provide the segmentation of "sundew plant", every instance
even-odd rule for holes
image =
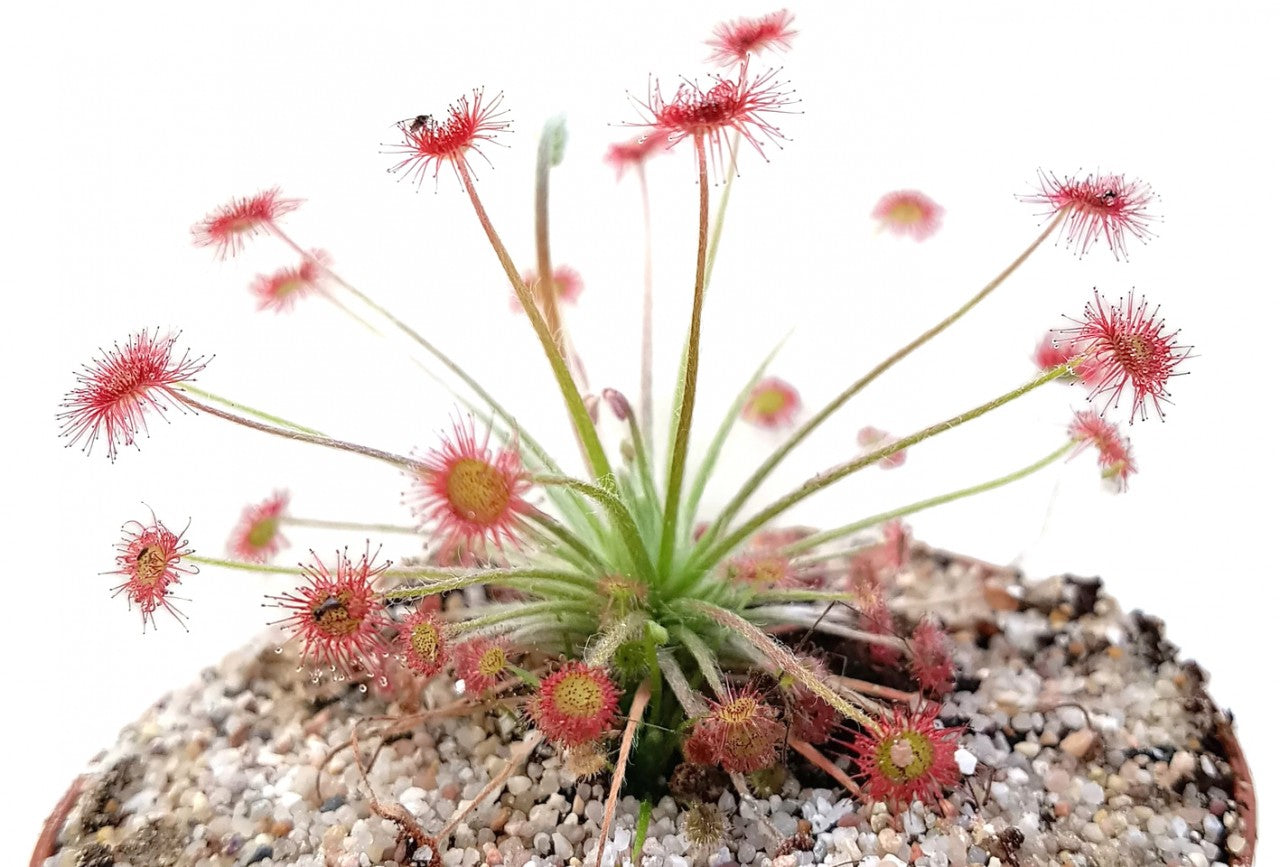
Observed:
[[[646,226],[638,390],[591,389],[560,312],[585,288],[576,271],[552,264],[548,200],[554,169],[566,158],[564,121],[550,120],[542,130],[534,179],[536,264],[522,272],[476,190],[477,171],[507,172],[491,146],[513,132],[500,92],[471,90],[438,113],[399,120],[389,169],[410,185],[441,188],[421,206],[473,211],[516,306],[535,333],[577,440],[577,454],[555,455],[456,360],[337,271],[330,256],[288,233],[286,217],[303,203],[275,188],[231,200],[193,226],[194,243],[231,258],[250,243],[276,243],[292,262],[251,283],[261,309],[284,313],[298,303],[332,303],[358,327],[407,338],[415,359],[455,395],[441,438],[408,455],[344,440],[199,388],[194,380],[210,361],[146,324],[83,367],[58,416],[67,442],[114,458],[145,433],[148,421],[176,410],[392,465],[405,475],[411,528],[293,516],[285,490],[247,508],[223,558],[203,556],[155,514],[126,524],[115,559],[115,591],[153,627],[160,612],[186,623],[177,591],[201,567],[295,575],[296,587],[266,600],[303,660],[299,677],[420,698],[430,678],[448,678],[457,700],[430,713],[470,713],[481,707],[517,716],[526,730],[508,765],[470,805],[494,793],[536,747],[562,750],[572,774],[610,775],[601,849],[624,785],[646,804],[668,792],[691,798],[700,774],[723,771],[744,792],[790,762],[810,762],[858,797],[902,807],[917,799],[940,811],[959,777],[954,754],[961,729],[940,724],[938,703],[955,685],[946,629],[929,617],[910,623],[893,606],[885,585],[910,562],[910,539],[902,519],[922,509],[982,493],[1088,451],[1111,488],[1124,491],[1137,467],[1121,425],[1166,414],[1170,382],[1189,353],[1143,296],[1082,292],[1080,315],[1025,337],[1037,368],[1028,380],[994,384],[990,400],[913,432],[896,435],[868,426],[848,432],[849,456],[754,511],[747,505],[775,469],[864,389],[990,296],[1053,236],[1080,257],[1101,246],[1126,259],[1131,241],[1150,241],[1155,196],[1145,183],[1120,174],[1061,175],[1042,170],[1030,194],[1029,242],[978,291],[804,417],[796,387],[771,374],[772,353],[742,369],[742,388],[728,406],[706,407],[698,389],[702,356],[702,309],[740,162],[755,171],[795,171],[782,159],[755,161],[781,141],[799,97],[768,61],[793,47],[794,17],[785,11],[719,25],[709,42],[715,71],[632,98],[640,115],[606,156],[621,182],[640,185]],[[1063,412],[1063,434],[1039,459],[992,479],[821,530],[788,526],[792,507],[860,472],[898,467],[910,449],[1053,382],[1077,384],[1092,406]],[[655,416],[653,286],[646,162],[666,150],[684,155],[697,183],[697,251],[683,287],[691,301],[669,419]],[[921,191],[888,192],[871,213],[887,230],[922,242],[938,229],[944,212]],[[357,534],[346,550],[311,554],[298,568],[274,564],[290,533],[319,525]],[[779,444],[752,468],[720,465],[724,444],[742,424],[777,429]],[[374,791],[372,808],[438,854],[471,805],[439,828],[426,828]],[[422,556],[388,563],[366,538],[400,529],[421,535]],[[855,677],[821,651],[818,635],[839,635],[866,648]],[[713,409],[721,419],[704,453],[690,448],[693,415]],[[703,494],[713,473],[741,481],[720,509],[704,509]]]

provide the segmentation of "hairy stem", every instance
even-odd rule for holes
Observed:
[[[316,436],[324,436],[320,431],[294,423],[282,418],[228,399],[198,387],[188,382],[183,382],[178,387],[185,392],[204,399],[209,400],[269,423],[295,431]]]
[[[1051,369],[1029,382],[990,401],[944,421],[925,428],[866,455],[831,468],[813,477],[800,486],[762,510],[701,556],[698,562],[704,568],[717,562],[767,522],[803,500],[853,473],[924,440],[982,416],[1027,393],[1070,372],[1073,368],[1073,362],[1068,362]]]
[[[651,208],[647,177],[643,163],[636,165],[642,200],[643,262],[643,289],[642,304],[640,408],[641,428],[649,446],[654,447],[653,372],[653,260]]]
[[[575,612],[576,607],[565,599],[540,603],[519,603],[490,614],[484,614],[460,621],[451,627],[451,635],[461,635],[516,620],[527,618],[540,618],[544,615],[558,616]]]
[[[726,441],[756,385],[789,336],[788,333],[770,352],[762,361],[731,405],[706,451],[705,455],[693,480],[686,502],[683,525],[686,532],[690,530],[696,517],[703,493]]]
[[[736,164],[742,137],[741,130],[736,130],[730,145],[730,157],[724,185],[721,194],[713,229],[711,234],[707,252],[706,277],[706,283],[709,287],[724,226],[731,191],[737,172]]]
[[[715,655],[707,645],[695,632],[683,627],[676,627],[673,631],[673,637],[685,646],[694,660],[706,681],[718,699],[723,700],[726,694],[725,687],[715,660]]]
[[[446,841],[466,816],[504,786],[509,778],[521,767],[525,764],[534,750],[543,739],[543,733],[535,730],[527,736],[521,744],[512,748],[511,755],[508,761],[502,768],[473,799],[464,805],[460,805],[442,829],[432,839],[434,849],[439,850],[441,841]]]
[[[1063,210],[1051,221],[1034,241],[1001,272],[973,296],[949,315],[886,358],[833,399],[794,431],[751,475],[718,516],[707,536],[713,540],[738,513],[746,501],[782,460],[812,432],[850,399],[911,353],[948,328],[997,288],[1026,261],[1060,224],[1068,211]]]
[[[553,165],[554,136],[563,136],[563,122],[552,119],[546,124],[540,138],[537,152],[535,178],[535,242],[538,277],[536,289],[549,330],[559,354],[564,358],[568,357],[561,324],[557,297],[553,276],[550,248],[549,217],[549,191],[550,171]]]
[[[184,560],[202,565],[263,574],[284,574],[298,576],[302,570],[300,566],[283,566],[215,558],[192,554],[183,557]],[[457,573],[437,569],[413,568],[415,569],[389,569],[379,574],[383,576],[396,578],[417,579],[429,577],[449,577]]]
[[[584,661],[587,665],[595,667],[606,666],[621,645],[643,630],[646,618],[642,612],[634,612],[625,618],[614,623],[596,638],[592,642],[584,656]]]
[[[410,340],[428,352],[464,383],[505,422],[511,431],[518,432],[520,428],[514,417],[508,412],[472,377],[460,366],[418,332],[342,277],[311,252],[302,247],[273,223],[270,228],[274,235],[284,244],[317,267],[329,279],[349,292],[363,303],[383,317]],[[553,472],[560,471],[547,452],[534,441],[526,436],[524,441],[528,448]]]
[[[529,480],[536,484],[564,487],[584,495],[601,504],[622,536],[633,566],[645,583],[652,584],[654,580],[654,570],[637,525],[621,500],[613,492],[602,487],[569,477],[548,475],[535,475]]]
[[[636,462],[636,470],[640,477],[646,495],[654,503],[658,503],[658,496],[648,449],[633,410],[628,402],[615,392],[619,400],[614,402],[614,406],[622,409],[634,446]],[[608,401],[611,389],[605,389],[602,394]]]
[[[462,170],[461,177],[476,214],[486,235],[542,346],[562,394],[578,439],[586,454],[588,467],[597,479],[610,473],[608,461],[579,391],[564,358],[538,309],[531,290],[525,284],[484,209],[469,173]]]
[[[569,528],[560,523],[551,515],[531,505],[523,515],[530,523],[540,528],[552,537],[565,545],[593,567],[607,571],[607,567],[599,555],[584,542]]]
[[[180,394],[177,399],[191,408],[240,425],[255,430],[288,439],[323,446],[340,451],[344,451],[376,459],[408,471],[420,471],[425,468],[423,464],[410,458],[370,447],[330,438],[265,424],[230,413]]]
[[[930,508],[998,488],[1028,476],[1056,462],[1079,444],[1070,441],[1034,463],[1008,474],[986,482],[922,500],[891,510],[827,531],[810,536],[781,549],[780,553],[789,556],[797,554],[838,538],[876,526],[890,520],[912,514]]]
[[[382,594],[385,599],[409,599],[420,598],[470,586],[486,584],[520,587],[522,581],[532,579],[559,584],[577,589],[584,589],[595,593],[595,583],[586,577],[570,572],[542,569],[508,569],[504,570],[485,570],[462,574],[456,574],[416,586],[389,590]]]
[[[672,560],[695,398],[699,359],[700,330],[705,286],[709,200],[706,150],[704,136],[699,133],[693,137],[698,161],[699,185],[699,214],[697,255],[690,326],[687,341],[687,354],[681,398],[666,492],[666,501],[663,514],[663,529],[659,548],[658,573],[665,578]]]
[[[768,659],[846,717],[865,725],[873,725],[872,719],[825,684],[795,656],[757,626],[733,611],[693,599],[680,600],[679,606],[730,629],[748,641]]]
[[[280,525],[321,529],[340,530],[348,530],[392,533],[414,535],[421,535],[421,529],[412,526],[376,523],[368,523],[302,518],[284,515],[279,518]]]
[[[862,794],[860,787],[843,771],[836,766],[811,744],[792,735],[788,739],[788,743],[794,750],[820,769],[824,771],[848,790],[854,798],[861,798]]]

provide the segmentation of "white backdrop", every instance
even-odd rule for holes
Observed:
[[[217,356],[199,382],[208,389],[345,437],[397,451],[432,443],[452,404],[422,373],[320,302],[283,316],[256,313],[246,287],[255,273],[293,262],[286,250],[264,239],[225,264],[189,244],[188,226],[221,202],[274,184],[309,201],[286,225],[302,243],[328,249],[341,272],[457,356],[567,461],[573,454],[559,400],[527,326],[509,310],[502,276],[454,179],[419,191],[386,175],[394,120],[443,108],[476,85],[503,91],[516,129],[480,169],[480,191],[515,257],[532,264],[532,168],[537,135],[546,116],[567,113],[570,145],[552,186],[553,256],[582,272],[587,290],[566,318],[595,383],[635,393],[639,298],[639,199],[633,177],[616,183],[602,153],[637,116],[625,93],[703,70],[709,29],[723,18],[772,10],[737,4],[391,4],[358,13],[350,3],[224,3],[214,7],[78,4],[28,7],[3,40],[6,279],[4,524],[10,540],[4,643],[10,674],[3,713],[9,864],[26,858],[42,817],[84,761],[159,695],[262,627],[261,593],[281,585],[210,568],[184,584],[191,633],[165,622],[151,635],[108,589],[119,524],[153,509],[204,554],[218,556],[242,506],[287,486],[297,515],[403,522],[402,479],[383,466],[253,436],[209,418],[177,417],[115,463],[62,448],[53,416],[76,368],[100,347],[145,327],[182,327],[185,346]],[[782,59],[804,113],[781,118],[786,148],[744,158],[708,303],[697,447],[749,370],[787,328],[796,331],[774,367],[813,407],[983,285],[1038,233],[1039,218],[1013,195],[1031,191],[1037,169],[1121,171],[1147,179],[1161,195],[1159,237],[1118,264],[1102,246],[1082,260],[1049,244],[971,316],[861,395],[771,480],[776,493],[849,454],[864,423],[905,433],[1010,388],[1033,373],[1027,357],[1044,328],[1080,311],[1091,290],[1146,292],[1196,349],[1168,418],[1132,430],[1140,472],[1125,496],[1104,495],[1087,457],[995,494],[913,519],[918,538],[1041,574],[1101,574],[1123,602],[1164,616],[1172,638],[1213,673],[1214,695],[1236,711],[1267,809],[1275,765],[1273,565],[1275,263],[1275,67],[1263,59],[1278,20],[1270,4],[1186,4],[797,4],[796,48]],[[900,471],[864,473],[797,510],[797,520],[828,525],[1009,471],[1053,449],[1080,390],[1050,389],[913,451]],[[651,165],[657,226],[660,386],[670,382],[688,304],[696,210],[693,157],[684,148]],[[868,214],[882,192],[918,187],[948,209],[941,233],[922,245],[875,232]],[[777,438],[742,428],[709,497],[714,506]],[[296,531],[283,562],[358,539]]]

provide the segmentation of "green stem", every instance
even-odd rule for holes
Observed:
[[[998,287],[1025,262],[1059,225],[1068,211],[1062,209],[1030,245],[1001,272],[977,293],[952,313],[886,358],[842,392],[793,432],[752,474],[722,511],[704,538],[714,540],[737,514],[748,499],[777,465],[813,431],[850,399],[912,352],[952,325]]]
[[[535,176],[535,241],[538,278],[536,289],[540,299],[547,326],[560,356],[565,359],[568,355],[562,332],[551,261],[549,229],[549,190],[550,170],[553,165],[554,138],[559,135],[563,146],[563,120],[552,119],[545,125],[538,145]]]
[[[988,402],[944,421],[930,426],[863,456],[831,468],[813,477],[797,488],[760,511],[704,554],[698,561],[699,568],[691,571],[695,575],[717,562],[767,522],[796,504],[845,477],[922,441],[984,415],[1035,389],[1064,375],[1073,369],[1073,361],[1052,368],[1031,381]]]
[[[716,663],[715,655],[707,645],[695,632],[684,627],[676,627],[673,631],[673,638],[684,644],[717,698],[723,700],[725,696],[725,687]]]
[[[879,525],[885,522],[930,508],[998,488],[1028,476],[1054,463],[1079,444],[1071,441],[1034,463],[1008,474],[983,483],[922,500],[888,511],[877,514],[853,523],[811,536],[783,548],[780,553],[789,556],[805,551],[829,541]]]
[[[535,475],[529,479],[535,484],[564,487],[589,497],[604,506],[622,537],[633,566],[645,583],[651,585],[654,581],[654,570],[637,525],[621,500],[612,492],[601,487],[569,477],[550,475]]]
[[[643,630],[646,618],[643,612],[634,612],[625,618],[612,624],[592,642],[584,655],[584,660],[587,665],[594,667],[606,666],[622,644]]]
[[[651,208],[647,177],[643,162],[636,165],[642,200],[642,218],[644,251],[643,266],[643,292],[642,309],[640,407],[641,427],[650,447],[654,446],[653,375],[653,268]]]
[[[529,511],[523,513],[529,522],[535,525],[579,555],[583,561],[593,567],[602,571],[608,571],[608,567],[596,552],[585,543],[570,529],[542,510],[530,507]]]
[[[214,402],[273,424],[299,432],[316,436],[324,436],[321,432],[289,421],[285,419],[228,399],[198,387],[188,382],[183,382],[178,385],[183,391]]]
[[[690,531],[697,515],[697,511],[707,483],[716,465],[719,455],[753,390],[767,368],[790,335],[788,333],[771,351],[759,365],[731,405],[708,448],[691,485],[690,493],[686,501],[683,526],[686,533]]]
[[[793,654],[754,624],[732,611],[694,599],[681,599],[677,605],[728,628],[745,639],[781,670],[792,676],[816,695],[847,717],[865,726],[874,725],[872,719],[864,712],[856,708],[824,683]]]
[[[369,523],[338,521],[293,517],[285,515],[280,517],[279,521],[281,525],[336,530],[348,530],[420,535],[421,531],[417,528],[409,526],[377,523]]]
[[[537,677],[527,670],[509,661],[506,665],[506,669],[514,674],[523,682],[527,685],[536,690],[540,687],[540,682]]]
[[[229,560],[190,554],[183,557],[184,560],[203,565],[255,573],[272,574],[287,574],[296,576],[300,574],[300,568],[296,566],[288,567],[264,564]]]
[[[575,613],[575,606],[565,601],[556,600],[542,603],[521,603],[510,608],[491,614],[482,615],[463,620],[453,625],[451,631],[452,635],[459,635],[522,618],[539,618],[546,614],[557,615]]]
[[[763,591],[753,594],[750,600],[750,604],[772,604],[794,602],[828,601],[833,602],[851,602],[854,598],[852,594],[844,592],[800,589],[776,589]]]
[[[370,447],[289,429],[275,427],[233,414],[195,400],[184,395],[178,395],[180,401],[194,409],[254,430],[267,433],[287,439],[323,446],[336,450],[349,452],[382,461],[403,470],[416,471],[423,469],[421,463],[410,458]]]
[[[641,855],[652,813],[652,805],[649,799],[645,798],[640,804],[636,825],[636,838],[632,847],[631,860],[638,865],[641,860]]]
[[[461,171],[462,180],[481,225],[544,350],[560,389],[578,438],[586,452],[588,465],[596,478],[602,478],[610,474],[609,463],[581,396],[570,372],[536,304],[531,291],[525,284],[490,220],[479,198],[469,172]]]
[[[657,640],[651,636],[647,636],[644,643],[646,658],[646,664],[649,670],[649,681],[652,704],[652,719],[660,718],[662,704],[661,700],[663,691],[663,675],[657,652]]]
[[[664,581],[672,560],[694,406],[699,359],[700,330],[705,286],[709,197],[705,140],[703,134],[695,134],[694,143],[697,155],[699,180],[699,214],[697,254],[690,326],[687,341],[687,356],[678,418],[666,492],[666,501],[663,514],[663,525],[657,568]]]
[[[242,571],[266,574],[284,574],[296,576],[302,573],[302,566],[281,566],[215,558],[192,554],[186,555],[183,559],[197,564]],[[388,577],[403,578],[443,577],[454,574],[443,570],[427,569],[390,569],[378,574]]]
[[[336,273],[310,251],[304,249],[272,223],[271,230],[279,240],[320,269],[326,276],[383,317],[412,341],[428,352],[463,382],[503,420],[511,431],[517,432],[521,429],[513,416],[509,413],[472,377],[461,367],[419,333]],[[553,472],[561,471],[546,451],[530,438],[526,437],[523,443]]]
[[[719,203],[716,217],[707,252],[706,277],[706,284],[709,286],[721,238],[731,191],[737,173],[736,166],[737,157],[742,138],[741,131],[735,131],[730,147],[730,158],[727,172]]]
[[[646,495],[655,505],[658,501],[658,495],[648,452],[643,435],[631,406],[622,394],[611,389],[605,389],[602,393],[602,398],[614,408],[621,411],[628,427],[635,450],[636,470],[640,477]]]
[[[585,591],[592,596],[596,595],[595,582],[575,573],[541,569],[512,569],[508,570],[488,570],[453,576],[411,587],[399,588],[384,592],[383,597],[389,599],[415,599],[476,585],[494,585],[520,587],[523,581],[537,580]]]

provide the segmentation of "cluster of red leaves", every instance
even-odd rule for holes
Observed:
[[[872,211],[872,217],[880,223],[880,227],[897,235],[910,237],[917,241],[923,241],[937,232],[940,227],[944,209],[926,195],[916,190],[901,190],[888,193],[879,200]]]
[[[315,250],[297,265],[280,268],[270,274],[258,276],[251,285],[251,292],[258,300],[258,310],[271,310],[278,313],[290,311],[298,300],[318,290],[330,260],[325,251]]]
[[[571,661],[541,680],[538,690],[526,705],[528,715],[551,742],[568,747],[578,746],[599,739],[611,728],[617,713],[619,693],[605,669],[588,665],[580,661]]]
[[[307,584],[291,593],[268,597],[279,607],[291,613],[277,623],[302,643],[302,655],[315,665],[317,676],[324,668],[339,676],[375,672],[390,650],[384,631],[392,624],[380,595],[374,590],[374,582],[391,564],[374,565],[368,550],[354,562],[345,551],[339,552],[335,568],[331,569],[312,551],[313,562],[302,567]]]
[[[149,412],[164,413],[170,407],[181,409],[183,405],[179,384],[191,379],[206,366],[204,357],[193,358],[186,352],[178,359],[173,358],[177,334],[142,331],[131,336],[122,347],[116,344],[76,374],[78,385],[67,395],[58,418],[61,423],[60,435],[69,438],[68,447],[84,440],[84,450],[88,454],[99,437],[105,439],[108,458],[115,461],[118,445],[134,445],[138,434],[147,432],[146,417]]]
[[[777,718],[778,711],[767,702],[759,691],[750,686],[735,691],[731,690],[719,701],[710,701],[710,712],[696,720],[683,746],[685,759],[696,764],[715,765],[731,773],[748,773],[766,768],[777,762],[786,728]]]
[[[760,55],[767,51],[783,52],[790,49],[792,41],[797,34],[793,28],[794,14],[784,9],[756,18],[742,17],[730,22],[723,22],[715,26],[712,39],[707,42],[713,49],[709,61],[723,66],[747,63],[752,54]]]
[[[1082,320],[1073,320],[1077,326],[1064,332],[1073,335],[1076,345],[1089,361],[1089,378],[1093,388],[1089,399],[1102,396],[1104,408],[1118,405],[1125,389],[1132,393],[1131,423],[1138,417],[1147,419],[1148,403],[1160,419],[1164,417],[1164,404],[1170,402],[1167,386],[1177,367],[1190,354],[1191,348],[1176,343],[1178,332],[1166,332],[1164,320],[1158,318],[1159,306],[1148,312],[1146,299],[1136,300],[1131,291],[1123,304],[1109,305],[1095,289],[1093,302],[1087,305]]]
[[[502,638],[479,637],[459,643],[454,649],[454,662],[455,672],[469,694],[480,695],[494,688],[506,670],[511,650],[510,642]]]
[[[521,497],[529,485],[518,451],[509,445],[493,451],[489,447],[489,432],[479,439],[472,419],[455,421],[451,438],[446,436],[439,446],[427,452],[411,476],[413,487],[407,497],[423,528],[431,529],[445,550],[459,552],[465,561],[473,561],[487,543],[499,549],[506,543],[516,543],[521,518],[530,508]]]
[[[182,575],[194,574],[198,571],[193,565],[182,563],[182,558],[192,553],[185,540],[171,531],[153,515],[150,523],[145,525],[135,521],[124,524],[122,540],[117,544],[116,569],[111,574],[124,576],[126,580],[113,589],[113,595],[124,594],[131,608],[136,605],[143,619],[144,631],[148,624],[155,626],[154,613],[162,607],[182,625],[185,615],[173,605],[172,586],[179,583]]]
[[[786,83],[778,81],[776,69],[748,78],[745,65],[735,80],[713,74],[705,85],[684,79],[669,97],[665,97],[659,84],[654,83],[642,108],[646,114],[643,125],[666,137],[669,147],[692,137],[700,148],[707,146],[714,166],[722,167],[725,136],[732,130],[762,155],[765,141],[777,144],[786,138],[768,117],[776,113],[790,113],[788,107],[796,102],[793,92],[787,89]]]
[[[957,727],[940,727],[936,725],[940,707],[930,704],[912,712],[895,704],[890,715],[881,721],[876,729],[857,732],[851,740],[836,741],[849,750],[861,777],[865,780],[867,795],[874,800],[883,800],[904,809],[914,800],[941,802],[945,790],[959,784],[959,771],[955,761],[956,739],[964,730]]]
[[[793,424],[800,410],[800,400],[797,390],[790,384],[776,377],[765,377],[753,387],[742,410],[742,418],[749,423],[767,429],[775,429],[789,426]]]
[[[248,239],[265,232],[274,230],[276,219],[296,209],[302,203],[301,199],[284,198],[278,188],[272,188],[247,197],[236,198],[208,214],[203,220],[195,224],[191,230],[195,245],[203,247],[213,247],[219,259],[238,254]]]
[[[228,544],[229,551],[235,557],[246,562],[265,563],[288,544],[280,530],[281,519],[290,499],[287,492],[279,491],[261,503],[245,507],[239,522],[233,531]]]
[[[438,183],[440,168],[447,163],[465,184],[475,175],[469,158],[473,153],[488,162],[480,147],[485,144],[496,142],[498,135],[510,129],[510,122],[504,119],[507,111],[499,108],[502,92],[485,101],[483,89],[476,89],[470,96],[464,95],[448,108],[443,121],[429,115],[422,115],[399,122],[397,126],[403,137],[402,141],[393,146],[393,153],[403,154],[404,158],[389,171],[408,177],[420,186],[429,174]]]
[[[1100,414],[1093,410],[1077,411],[1068,428],[1069,437],[1080,444],[1075,454],[1090,446],[1096,448],[1098,463],[1104,478],[1115,482],[1122,491],[1126,489],[1129,477],[1137,471],[1129,439],[1121,434],[1116,425],[1102,418]]]
[[[1064,214],[1062,231],[1068,244],[1074,245],[1079,255],[1084,255],[1093,244],[1104,239],[1117,259],[1128,257],[1126,237],[1131,236],[1144,243],[1152,237],[1151,226],[1157,219],[1147,211],[1156,198],[1149,185],[1136,179],[1127,179],[1122,175],[1088,175],[1081,179],[1074,177],[1057,178],[1052,172],[1039,172],[1040,187],[1037,192],[1020,197],[1025,201],[1048,206],[1047,214]]]

